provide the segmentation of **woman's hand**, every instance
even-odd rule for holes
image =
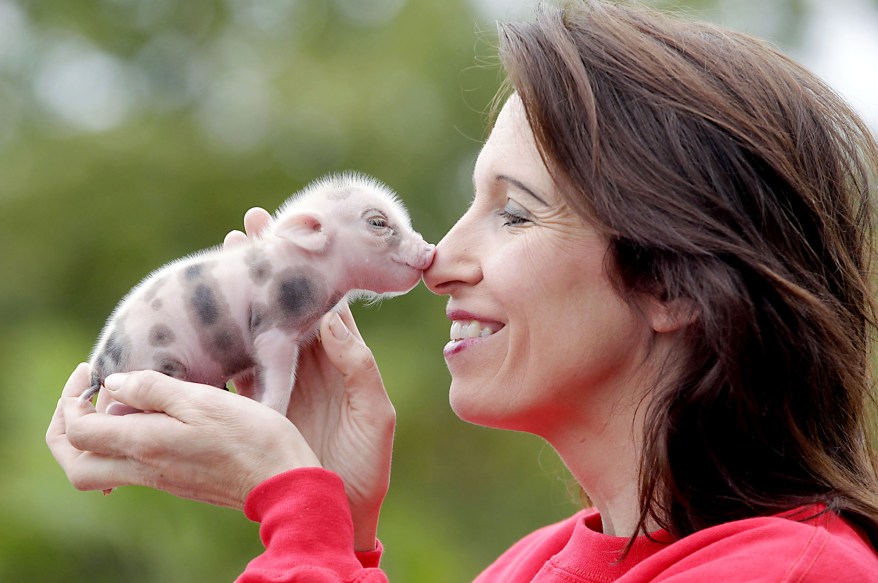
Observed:
[[[47,445],[73,485],[80,490],[109,489],[124,485],[142,485],[164,490],[179,496],[214,504],[242,508],[247,495],[256,485],[272,476],[292,468],[321,465],[294,426],[282,415],[249,399],[213,388],[177,380],[153,371],[144,371],[109,376],[104,388],[115,401],[144,411],[123,416],[98,413],[90,403],[81,403],[77,397],[89,386],[90,368],[82,363],[73,373],[66,384],[47,432]]]
[[[393,436],[396,417],[373,356],[360,335],[348,306],[343,304],[338,315],[328,314],[320,323],[320,341],[303,347],[300,353],[295,386],[287,413],[324,467],[339,474],[344,482],[353,517],[357,550],[371,550],[374,546],[380,507],[388,488]],[[270,215],[262,209],[253,208],[244,217],[245,233],[233,230],[225,239],[225,246],[237,245],[258,234],[270,224]]]
[[[389,485],[393,437],[396,418],[394,409],[386,392],[373,355],[360,336],[348,306],[344,305],[338,314],[329,314],[322,320],[320,330],[321,340],[303,348],[300,354],[296,383],[287,414],[304,437],[324,467],[337,473],[343,479],[354,522],[356,549],[360,551],[373,550],[375,543],[380,508]]]

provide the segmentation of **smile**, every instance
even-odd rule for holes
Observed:
[[[484,338],[491,335],[502,327],[501,325],[484,323],[474,320],[454,320],[451,326],[450,333],[450,340],[455,341],[473,338]]]

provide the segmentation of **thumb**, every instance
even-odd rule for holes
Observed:
[[[364,396],[378,397],[383,400],[388,399],[374,355],[356,331],[349,309],[343,309],[341,315],[333,311],[321,321],[321,337],[323,348],[329,360],[342,375],[345,388],[349,393]],[[347,316],[349,323],[345,323],[343,316]]]

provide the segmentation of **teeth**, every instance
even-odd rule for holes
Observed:
[[[477,321],[465,321],[457,320],[452,323],[450,333],[450,339],[454,341],[469,338],[487,337],[495,332],[490,327],[484,326]]]

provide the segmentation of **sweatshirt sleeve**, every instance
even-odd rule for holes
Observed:
[[[265,551],[251,561],[236,583],[287,583],[297,582],[320,583],[382,583],[387,581],[385,574],[377,568],[380,555],[380,545],[374,552],[354,553],[353,525],[342,481],[336,474],[321,468],[303,468],[286,472],[273,477],[259,485],[248,495],[244,509],[245,515],[250,519],[260,523],[260,535]]]

